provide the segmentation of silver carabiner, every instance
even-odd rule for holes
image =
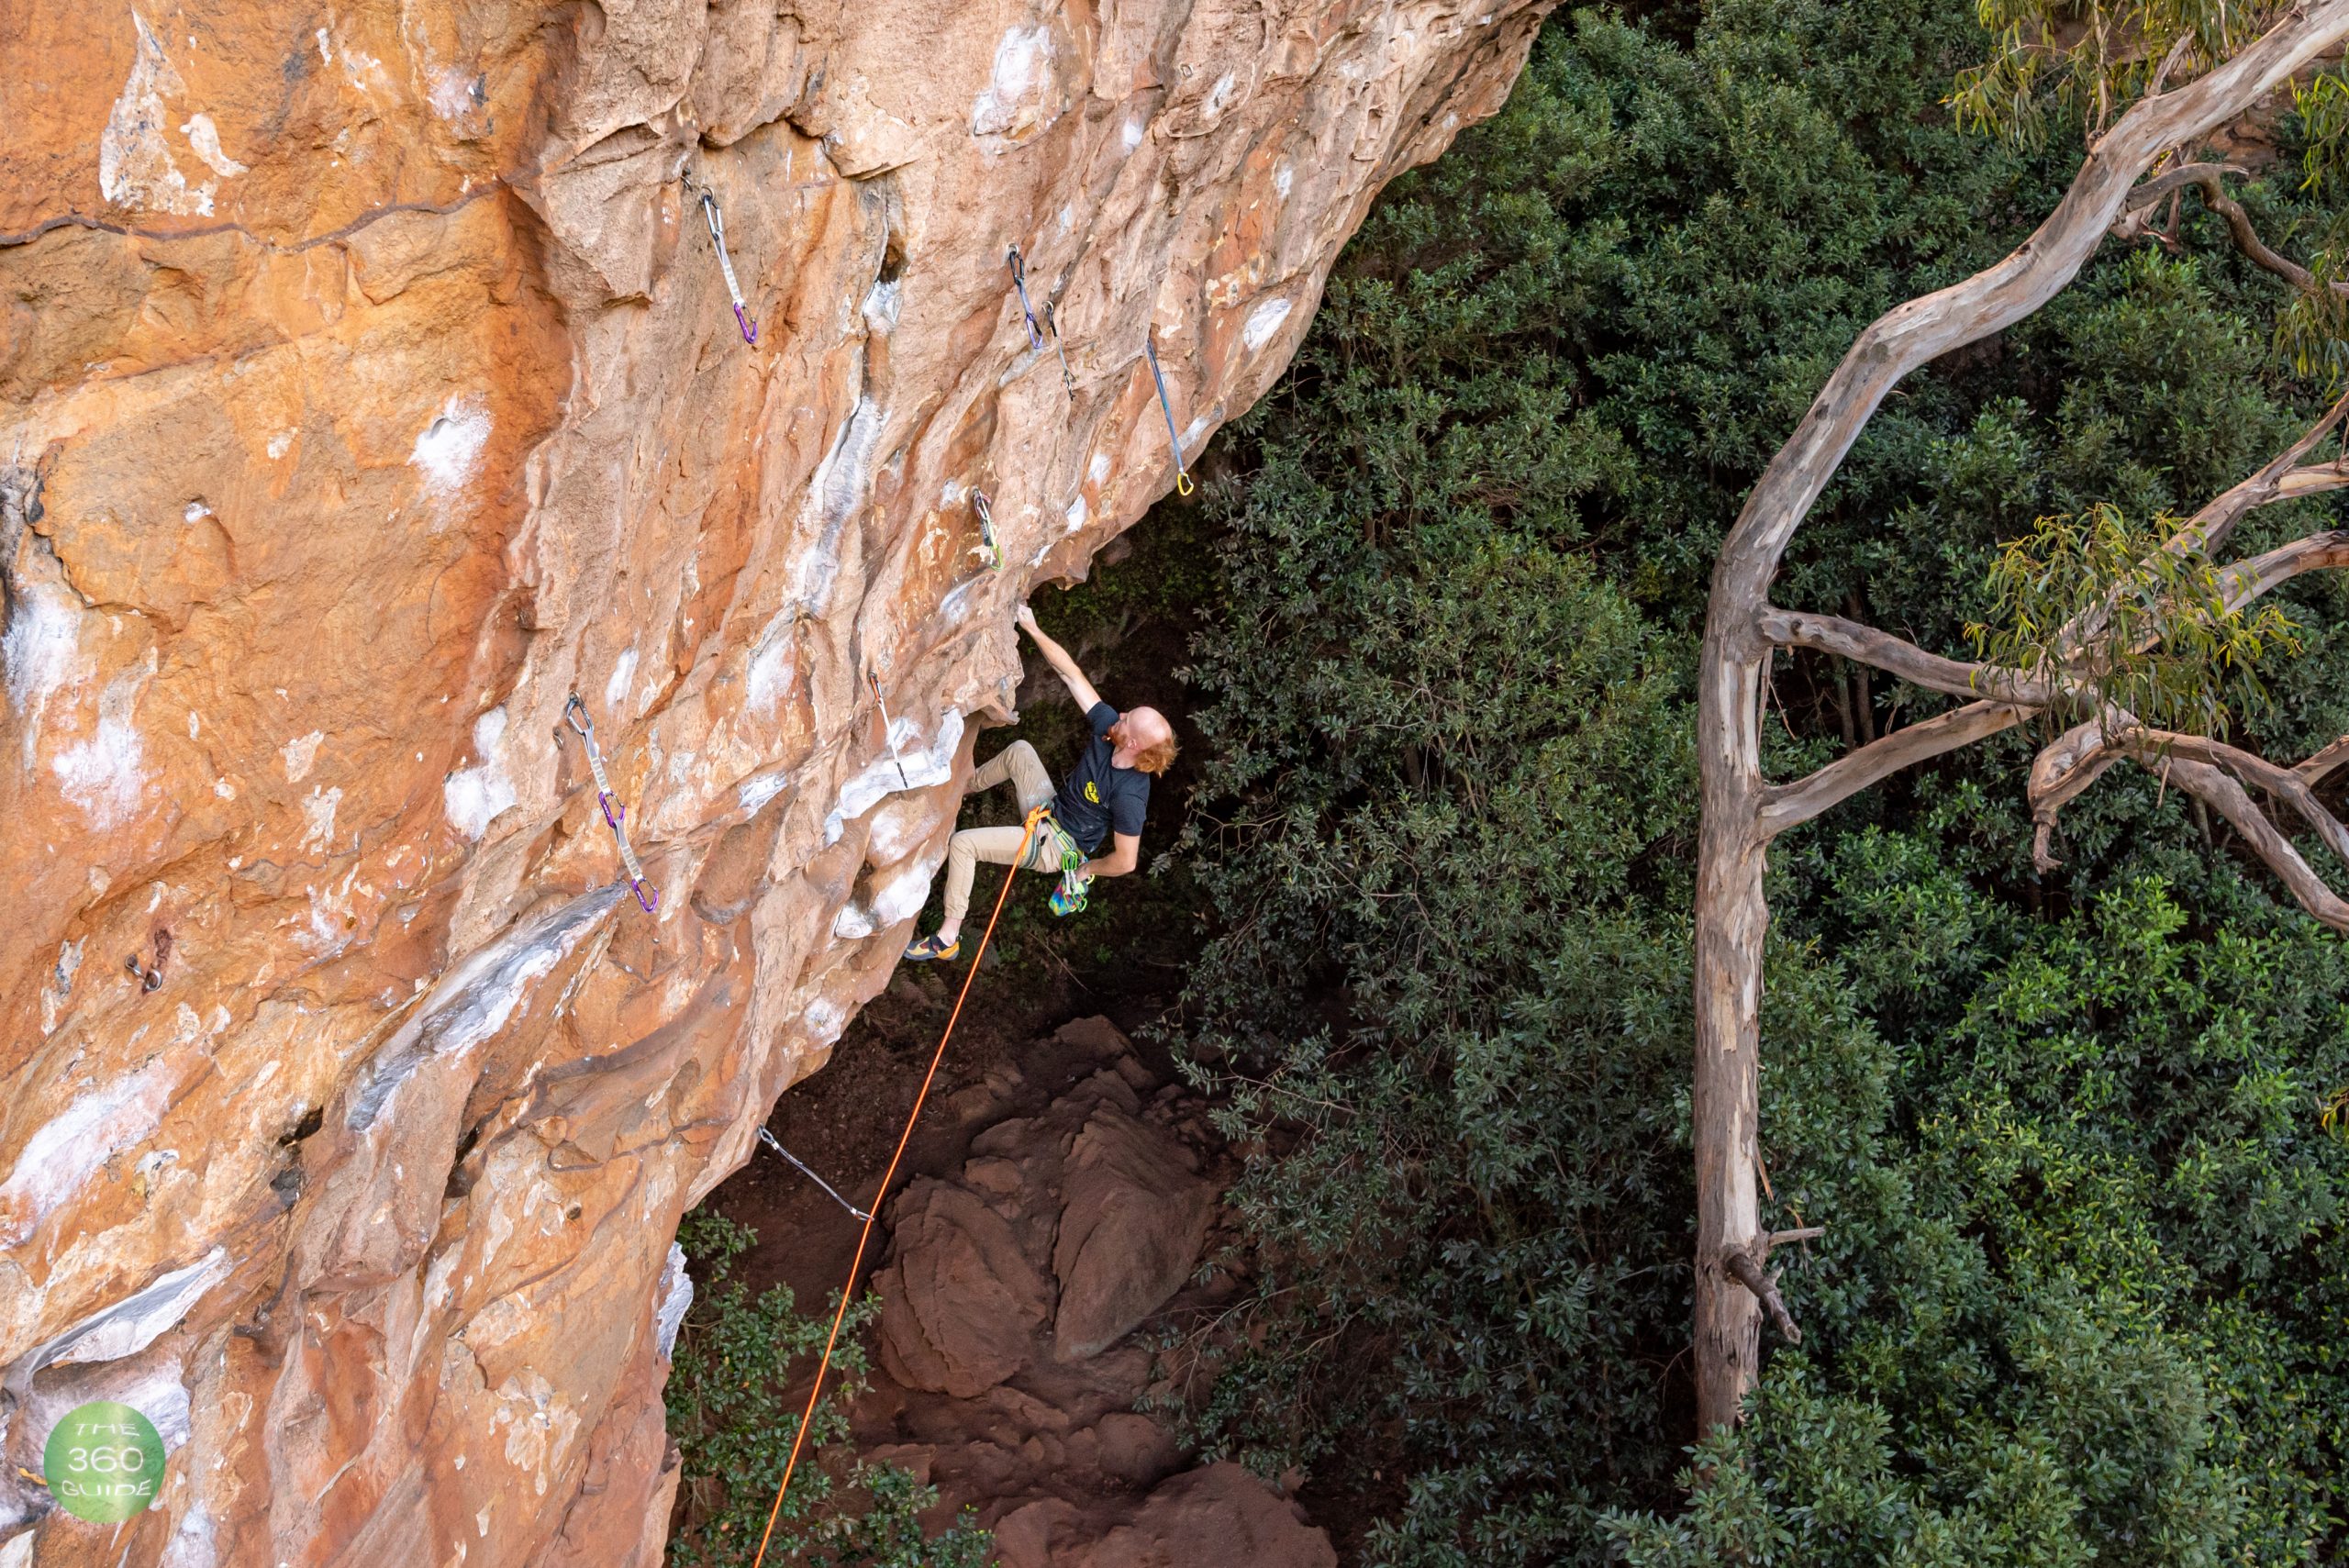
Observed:
[[[1077,390],[1065,354],[1057,325],[1055,303],[1048,300],[1044,312],[1044,321],[1057,355],[1065,395],[1073,401]]]
[[[1000,571],[1003,563],[1003,557],[996,533],[989,500],[985,492],[974,487],[971,493],[973,507],[981,527],[982,543],[967,552],[977,557],[991,570]]]
[[[1008,249],[1007,257],[1021,307],[1025,325],[1031,349],[1041,350],[1044,343],[1044,338],[1027,294],[1025,266],[1016,243]]]

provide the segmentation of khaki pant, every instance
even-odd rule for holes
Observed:
[[[1011,866],[1019,856],[1026,831],[1022,824],[963,829],[951,837],[942,917],[949,923],[960,922],[967,914],[977,862]],[[1011,743],[969,778],[964,793],[977,793],[1011,782],[1023,818],[1028,812],[1052,802],[1056,787],[1032,747],[1022,740]],[[1061,869],[1057,839],[1040,826],[1020,864],[1032,871],[1058,873]]]

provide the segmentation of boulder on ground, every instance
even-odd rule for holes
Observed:
[[[1179,1290],[1199,1257],[1217,1201],[1212,1186],[1196,1174],[1191,1153],[1166,1133],[1104,1105],[1090,1117],[1068,1157],[1063,1176],[1066,1200],[1052,1264],[1062,1287],[1052,1354],[1061,1362],[1081,1360],[1097,1354],[1143,1320]]]
[[[1035,1337],[1050,1311],[1050,1284],[1023,1253],[1011,1227],[975,1195],[957,1186],[926,1180],[914,1184],[894,1206],[896,1256],[872,1283],[885,1302],[879,1332],[882,1364],[892,1377],[909,1387],[972,1398],[1012,1376],[1031,1360]]]
[[[1082,1554],[1067,1558],[1068,1568],[1207,1568],[1210,1565],[1252,1568],[1336,1568],[1337,1557],[1325,1530],[1308,1525],[1301,1508],[1239,1465],[1225,1461],[1170,1478],[1153,1492],[1130,1525],[1115,1527]]]

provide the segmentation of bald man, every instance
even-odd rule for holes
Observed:
[[[1040,824],[1020,863],[1034,871],[1062,873],[1062,884],[1052,897],[1054,913],[1072,913],[1082,907],[1094,877],[1123,875],[1135,870],[1152,776],[1163,773],[1177,754],[1173,728],[1161,713],[1145,706],[1120,713],[1105,702],[1067,651],[1041,630],[1030,608],[1022,604],[1015,618],[1085,714],[1093,736],[1070,775],[1057,789],[1030,744],[1016,740],[970,777],[966,795],[1012,783],[1022,814],[1049,803],[1052,810]],[[978,861],[1010,866],[1020,853],[1024,827],[1014,825],[958,830],[951,840],[942,923],[938,931],[909,945],[904,957],[916,962],[955,959]],[[1112,844],[1108,855],[1098,853],[1105,838]]]

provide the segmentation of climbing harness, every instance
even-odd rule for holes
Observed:
[[[624,825],[625,807],[615,801],[595,733],[593,721],[582,698],[574,692],[569,695],[563,717],[583,739],[603,814],[616,839],[618,852],[638,902],[647,913],[658,913],[659,890],[648,888],[640,862],[631,846]]]
[[[1003,556],[995,530],[989,500],[985,493],[974,488],[971,493],[973,507],[981,527],[982,543],[967,552],[976,557],[990,570],[1000,571],[1003,564]]]
[[[750,317],[726,244],[723,217],[714,193],[709,187],[696,183],[689,175],[682,175],[682,180],[687,191],[696,195],[701,205],[736,317],[746,344],[755,348],[757,340],[757,324]]]
[[[867,1215],[803,1412],[795,1431],[785,1467],[751,1568],[761,1568],[792,1477],[807,1439],[828,1371],[868,1247],[874,1221]],[[896,1148],[873,1200],[875,1213],[894,1181],[1008,898],[1013,877],[1007,873],[982,937]],[[1040,806],[1027,814],[1025,834],[1013,865],[1025,859],[1028,845],[1050,807]]]
[[[1056,843],[1056,856],[1064,871],[1072,871],[1082,865],[1085,858],[1085,852],[1073,835],[1051,812],[1048,805],[1044,826],[1054,837]]]
[[[875,673],[868,670],[868,680],[884,722],[885,737],[888,744],[901,781],[901,787],[910,790],[909,780],[904,768],[894,728]]]
[[[1194,485],[1188,474],[1167,391],[1154,347],[1154,334],[1146,331],[1145,347],[1177,470],[1176,493],[1186,496],[1193,493]]]
[[[762,1126],[758,1131],[759,1140],[780,1154],[855,1218],[870,1221],[872,1216],[850,1203],[841,1194],[782,1144],[767,1128]]]
[[[1008,250],[1007,260],[1019,301],[1031,349],[1041,349],[1044,343],[1044,339],[1027,293],[1024,264],[1017,246],[1013,245]]]
[[[1048,300],[1044,313],[1044,322],[1058,357],[1060,371],[1066,395],[1074,402],[1076,389],[1057,326],[1055,303]],[[2344,435],[2344,440],[2349,440],[2349,435]]]

